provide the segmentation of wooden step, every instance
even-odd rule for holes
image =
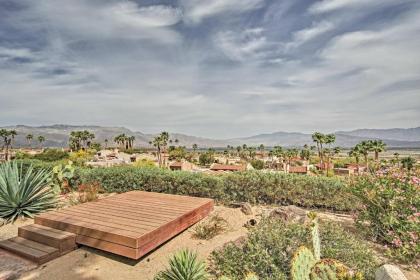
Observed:
[[[43,244],[19,237],[15,237],[7,240],[0,241],[0,247],[6,250],[28,259],[33,261],[39,264],[42,264],[60,256],[60,253],[58,249]]]
[[[32,224],[18,228],[18,236],[20,237],[53,247],[58,249],[61,255],[68,253],[76,248],[76,235],[72,233],[67,232],[44,226],[36,224]]]

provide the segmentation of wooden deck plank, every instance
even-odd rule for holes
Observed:
[[[74,233],[76,234],[76,242],[134,259],[138,259],[206,216],[212,211],[214,203],[211,199],[138,191],[133,191],[108,197],[94,202],[90,202],[60,210],[48,212],[35,217],[35,223]]]

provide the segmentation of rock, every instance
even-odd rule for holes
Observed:
[[[4,272],[0,272],[0,280],[13,280],[18,279],[18,274],[12,271],[2,271]]]
[[[407,280],[407,279],[400,269],[396,266],[395,265],[385,264],[377,269],[375,273],[375,280]]]
[[[253,213],[251,205],[248,203],[243,203],[241,206],[241,211],[246,215],[252,215]]]
[[[307,211],[293,205],[289,205],[289,206],[280,207],[276,209],[273,210],[269,215],[270,218],[279,219],[285,222],[296,222],[303,223],[308,219],[307,216]]]

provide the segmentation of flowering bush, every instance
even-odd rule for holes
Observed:
[[[377,241],[384,243],[390,249],[389,253],[393,256],[403,261],[410,262],[414,262],[419,255],[420,249],[419,237],[420,233],[420,181],[415,175],[404,173],[400,171],[389,170],[383,171],[372,176],[364,176],[356,179],[353,183],[353,188],[354,192],[361,200],[363,204],[363,210],[360,211],[356,219],[357,225],[365,230],[372,237]]]

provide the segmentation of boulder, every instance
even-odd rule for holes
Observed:
[[[375,273],[375,280],[407,280],[407,279],[400,269],[396,266],[395,265],[385,264],[377,269]]]
[[[253,213],[251,205],[248,203],[243,203],[241,206],[241,211],[246,215],[252,215]]]
[[[279,219],[285,222],[298,222],[303,223],[308,219],[307,216],[307,211],[293,205],[289,205],[289,206],[280,207],[276,209],[273,210],[269,215],[270,218]]]

